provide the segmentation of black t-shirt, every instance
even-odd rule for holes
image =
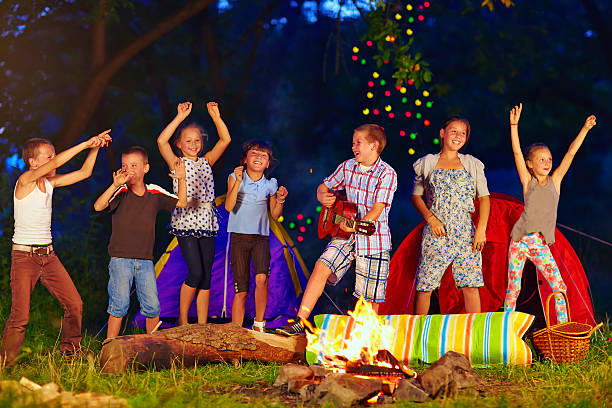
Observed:
[[[146,186],[147,190],[142,197],[135,194],[125,186],[121,186],[109,202],[109,210],[112,214],[112,231],[108,248],[109,255],[113,257],[143,259],[153,260],[153,251],[155,239],[155,224],[157,213],[162,209],[170,211],[175,207],[178,199],[159,186],[150,184]]]

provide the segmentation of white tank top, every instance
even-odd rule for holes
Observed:
[[[13,243],[25,245],[46,245],[52,243],[51,229],[52,203],[53,185],[44,177],[44,183],[46,192],[44,194],[36,185],[32,192],[22,199],[17,199],[14,192],[14,215],[15,223],[13,239]]]

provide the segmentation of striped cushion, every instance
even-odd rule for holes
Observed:
[[[423,363],[433,363],[450,350],[465,354],[474,366],[487,366],[492,364],[527,365],[532,362],[532,353],[527,344],[521,339],[534,320],[534,316],[519,312],[491,312],[489,313],[420,316],[412,315],[392,315],[379,317],[384,324],[392,326],[395,337],[392,342],[391,352],[398,360],[413,366]],[[324,345],[338,336],[349,338],[352,325],[352,318],[345,315],[328,315],[316,315],[314,320],[317,327],[321,328],[322,333],[317,340]],[[322,356],[309,351],[306,357],[309,363],[324,361]]]

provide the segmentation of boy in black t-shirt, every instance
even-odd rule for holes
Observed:
[[[149,171],[148,156],[144,148],[136,146],[130,148],[122,154],[122,168],[113,173],[113,184],[94,202],[94,210],[101,211],[108,207],[112,215],[112,232],[108,248],[111,258],[109,266],[110,277],[108,286],[109,298],[107,339],[118,336],[122,319],[127,313],[129,306],[129,294],[132,283],[135,279],[137,297],[141,305],[142,313],[146,316],[146,333],[151,333],[156,327],[159,321],[160,306],[158,298],[153,260],[153,249],[155,237],[155,221],[158,210],[164,209],[169,211],[175,207],[186,207],[187,201],[184,161],[178,158],[172,177],[178,179],[178,198],[157,185],[144,185],[144,175]]]

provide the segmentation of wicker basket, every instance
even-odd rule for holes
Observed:
[[[561,291],[556,291],[549,295],[546,302],[546,315],[545,315],[547,327],[533,333],[531,337],[536,350],[538,354],[551,361],[558,364],[568,362],[573,362],[582,361],[588,352],[592,334],[603,324],[601,323],[594,327],[587,324],[575,322],[571,322],[570,306],[565,292]],[[565,297],[567,308],[568,318],[568,322],[550,326],[550,300],[557,294],[561,294]]]

